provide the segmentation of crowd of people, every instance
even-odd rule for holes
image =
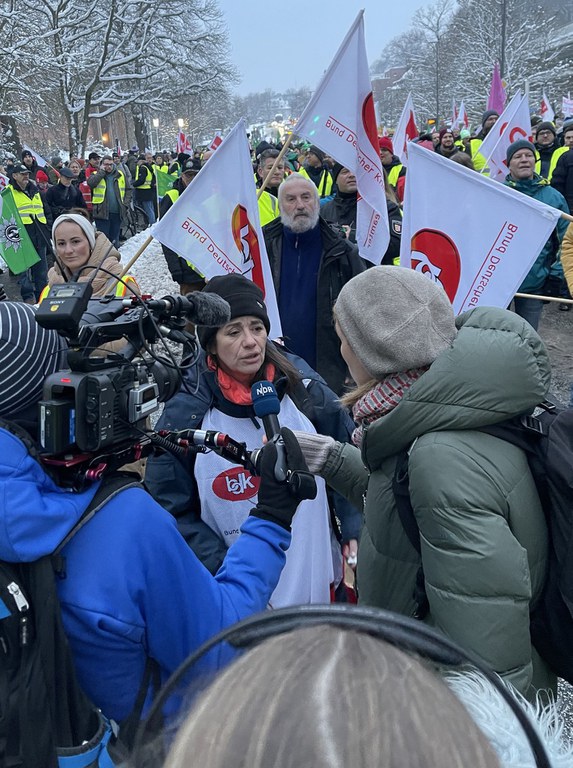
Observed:
[[[213,453],[152,455],[145,469],[145,485],[120,490],[63,546],[67,576],[56,583],[64,625],[81,685],[105,717],[121,723],[134,708],[149,658],[156,664],[163,684],[186,657],[221,629],[264,609],[352,600],[423,621],[483,661],[520,695],[533,701],[540,691],[556,694],[557,676],[530,641],[530,611],[543,591],[548,559],[547,522],[524,452],[482,429],[532,411],[549,393],[551,374],[547,349],[537,332],[544,300],[515,297],[511,310],[480,306],[456,318],[443,288],[420,273],[399,267],[402,209],[407,174],[388,135],[379,138],[391,237],[378,267],[362,260],[356,241],[357,184],[355,175],[312,144],[281,154],[281,147],[262,142],[253,149],[253,182],[260,188],[259,209],[284,338],[272,340],[265,296],[253,282],[237,274],[205,279],[187,259],[164,246],[165,268],[184,294],[200,290],[226,300],[230,319],[220,327],[197,325],[198,363],[184,371],[179,391],[166,404],[156,429],[174,432],[197,428],[230,434],[252,450],[263,448],[259,477]],[[32,153],[24,150],[21,160],[4,166],[16,205],[40,260],[20,277],[21,302],[0,301],[0,442],[0,483],[5,501],[0,506],[0,559],[19,563],[50,554],[91,505],[95,487],[73,493],[59,486],[29,443],[39,444],[38,409],[44,377],[64,366],[65,344],[58,334],[34,323],[34,305],[44,300],[51,285],[92,279],[95,296],[145,293],[146,287],[123,275],[118,248],[132,195],[151,224],[168,212],[208,160],[211,152],[97,154],[39,167]],[[307,629],[251,653],[218,680],[191,715],[165,765],[174,768],[198,757],[210,766],[235,766],[238,748],[253,766],[288,766],[282,736],[270,732],[296,705],[309,710],[295,755],[312,755],[314,765],[346,763],[377,733],[376,750],[390,749],[394,766],[501,765],[490,742],[453,695],[419,663],[361,633]],[[534,141],[518,140],[507,149],[507,186],[569,214],[573,197],[573,120],[560,128],[540,120],[532,128]],[[573,225],[561,218],[520,287],[520,293],[568,298],[573,290]],[[250,387],[261,380],[273,383],[280,405],[278,416],[289,471],[313,475],[316,497],[300,500],[275,475],[277,452],[254,409]],[[474,172],[485,169],[479,146],[500,115],[485,111],[477,134],[445,128],[419,137],[419,143]],[[394,486],[396,466],[408,453],[410,499],[420,533],[421,551],[414,549],[398,512]],[[420,744],[430,729],[434,745],[425,762],[408,761],[387,701],[391,689]],[[345,747],[334,735],[345,723],[336,701],[346,696],[343,669],[348,669],[354,698],[369,689],[369,706],[355,712]],[[247,695],[253,706],[245,723],[267,722],[257,748],[235,716]],[[218,671],[235,655],[227,645],[207,656],[199,671]],[[158,199],[158,173],[172,176],[172,186]],[[419,718],[411,706],[419,686],[426,691]],[[334,748],[345,758],[320,764],[318,755]],[[303,700],[282,697],[290,678]],[[235,725],[220,740],[220,718]],[[425,579],[424,606],[418,599],[421,568]],[[166,711],[171,714],[182,702],[172,698]],[[357,584],[346,588],[353,569]]]

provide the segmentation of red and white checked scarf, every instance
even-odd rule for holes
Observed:
[[[358,425],[352,435],[352,443],[360,448],[362,441],[364,427],[391,411],[399,404],[405,393],[422,374],[427,371],[429,366],[409,370],[402,373],[390,375],[378,383],[357,401],[353,408],[353,418]]]

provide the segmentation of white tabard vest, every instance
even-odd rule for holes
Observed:
[[[302,502],[299,506],[292,524],[292,542],[286,554],[286,563],[278,584],[271,598],[270,605],[275,608],[293,605],[330,602],[330,585],[341,570],[340,561],[333,564],[334,552],[341,547],[333,547],[334,535],[331,530],[325,482],[317,477],[317,499]],[[230,546],[240,534],[239,528],[257,502],[259,478],[254,477],[243,467],[231,464],[225,459],[214,453],[196,455],[195,476],[201,501],[201,518]],[[264,427],[257,428],[251,419],[230,417],[213,408],[206,413],[201,425],[202,429],[220,431],[247,445],[250,451],[263,445]],[[282,426],[317,433],[312,424],[297,408],[290,397],[284,396],[278,417]]]

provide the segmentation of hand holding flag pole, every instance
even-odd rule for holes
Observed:
[[[260,187],[257,192],[257,199],[259,199],[266,188],[268,184],[268,180],[271,178],[276,168],[286,153],[291,143],[294,134],[290,132],[283,146],[275,160],[272,166],[265,179],[263,179]]]

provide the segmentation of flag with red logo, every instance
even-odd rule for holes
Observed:
[[[490,157],[500,137],[508,123],[512,119],[520,104],[522,99],[521,93],[519,90],[512,98],[510,102],[500,115],[483,140],[479,148],[479,153],[486,160]],[[486,166],[481,172],[488,172],[487,161]]]
[[[544,121],[554,122],[555,114],[553,109],[544,91],[542,97],[540,108],[540,114]]]
[[[458,129],[462,127],[468,128],[469,124],[469,121],[464,102],[462,99],[458,112],[452,125],[452,129]]]
[[[403,165],[407,165],[407,146],[408,142],[418,137],[417,123],[411,94],[408,94],[406,101],[395,132],[393,138],[394,153],[400,160]]]
[[[177,141],[177,153],[186,153],[188,154],[192,152],[192,148],[191,143],[189,139],[183,131],[179,131]]]
[[[222,136],[222,132],[220,131],[216,131],[215,135],[208,149],[213,151],[217,149],[223,141]]]
[[[9,177],[4,174],[0,173],[0,191],[1,191],[6,188],[7,184],[8,185],[10,180]]]
[[[453,97],[452,102],[452,114],[450,122],[451,122],[451,127],[453,128],[455,123],[456,123],[458,115],[458,111],[455,100]]]
[[[271,325],[271,338],[281,337],[281,327],[272,277],[260,224],[258,205],[245,123],[241,119],[223,141],[216,152],[161,220],[153,226],[152,235],[163,244],[191,263],[197,270],[208,278],[231,273],[239,273],[252,280],[262,289]]]
[[[562,111],[564,118],[573,116],[573,101],[570,97],[562,97]]]
[[[356,236],[360,255],[374,264],[379,264],[387,249],[390,237],[383,173],[379,150],[375,112],[365,46],[363,12],[360,11],[319,85],[296,125],[295,133],[305,137],[355,174],[358,193]]]
[[[441,156],[413,144],[409,148],[408,184],[406,184],[400,260],[401,266],[413,268],[444,287],[456,314],[480,306],[507,307],[518,288],[553,231],[561,212],[502,184],[497,183]],[[455,200],[456,215],[452,216],[451,206],[436,205],[435,200]]]
[[[508,147],[516,141],[526,139],[531,141],[531,126],[529,104],[526,94],[521,99],[512,116],[497,129],[501,133],[487,161],[490,178],[503,182],[508,172],[506,157]],[[494,127],[501,122],[500,118]]]

